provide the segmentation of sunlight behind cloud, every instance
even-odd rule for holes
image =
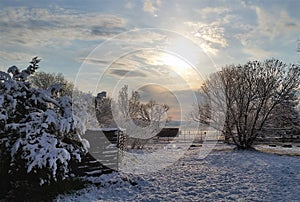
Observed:
[[[170,54],[161,54],[161,56],[160,60],[161,64],[167,66],[172,70],[171,72],[176,75],[181,77],[186,81],[190,88],[190,89],[194,89],[196,90],[199,86],[200,83],[202,83],[202,80],[198,77],[194,75],[198,75],[198,73],[191,64],[187,63],[189,62],[183,59],[178,56]],[[180,85],[178,85],[174,87],[177,89],[181,89]]]
[[[161,59],[164,64],[172,67],[178,74],[183,75],[184,75],[190,65],[189,66],[186,62],[179,58],[173,55],[168,54],[166,55],[164,54]]]
[[[190,63],[192,64],[196,64],[199,59],[199,55],[198,50],[199,52],[199,47],[189,41],[188,42],[186,38],[176,38],[172,40],[170,40],[170,44],[168,48],[168,50],[172,51],[172,52],[180,54],[181,58],[182,57]]]

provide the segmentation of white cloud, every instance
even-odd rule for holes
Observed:
[[[83,13],[57,8],[46,9],[36,8],[9,8],[0,10],[0,16],[1,36],[0,41],[2,44],[6,43],[10,45],[37,46],[41,46],[70,45],[71,41],[76,39],[81,40],[86,40],[105,39],[109,36],[112,36],[125,30],[126,20],[115,15],[107,15],[95,13]]]
[[[256,11],[258,27],[261,35],[269,37],[273,39],[277,37],[283,36],[287,33],[295,32],[299,32],[300,26],[299,20],[291,18],[287,12],[288,11],[282,10],[267,11],[259,7],[256,7],[255,11]]]
[[[158,7],[160,6],[161,2],[160,0],[154,0],[156,1],[150,0],[145,0],[143,6],[143,10],[146,12],[150,12],[148,13],[154,14],[159,10]]]
[[[110,61],[96,58],[86,57],[80,57],[76,59],[78,60],[77,61],[81,63],[85,62],[84,63],[86,64],[95,65],[99,66],[97,65],[107,65],[111,62]]]
[[[262,60],[268,58],[277,54],[275,50],[267,50],[269,45],[269,44],[278,45],[275,43],[283,43],[291,39],[290,37],[297,34],[298,31],[299,33],[300,25],[299,21],[291,17],[286,10],[279,8],[276,9],[272,7],[267,10],[257,6],[252,5],[250,8],[254,13],[253,14],[257,16],[257,19],[253,21],[244,22],[242,18],[236,18],[237,20],[233,28],[236,30],[234,37],[239,40],[242,46],[242,52],[250,56],[249,60],[250,59],[260,59]]]
[[[264,60],[270,57],[271,55],[272,57],[272,52],[270,52],[260,48],[245,48],[244,47],[243,52],[251,56],[248,58],[251,60]]]
[[[247,46],[256,44],[255,40],[256,41],[257,39],[255,37],[255,30],[256,30],[254,26],[248,25],[241,25],[240,27],[241,31],[234,35],[235,38],[239,40],[242,45],[243,46]]]
[[[223,7],[206,7],[197,11],[201,15],[202,19],[213,17],[215,18],[221,15],[229,12],[230,10],[229,8]]]
[[[191,31],[194,37],[197,38],[199,44],[202,48],[208,52],[213,54],[217,54],[218,50],[221,48],[227,47],[228,45],[227,39],[226,39],[224,34],[225,30],[219,22],[215,22],[207,24],[208,23],[196,22],[188,21],[183,23],[193,30]]]
[[[125,5],[125,8],[128,9],[132,9],[136,6],[135,5],[132,1],[128,1]]]
[[[27,62],[31,61],[32,58],[36,56],[34,55],[18,52],[11,51],[13,52],[0,51],[1,58],[5,59],[7,61],[23,62]],[[13,65],[15,64],[10,64]]]

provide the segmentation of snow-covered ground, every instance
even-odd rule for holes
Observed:
[[[92,179],[95,181],[102,182],[101,186],[92,186],[69,195],[59,196],[56,201],[300,201],[300,156],[283,156],[255,151],[235,151],[226,147],[219,147],[219,149],[212,151],[204,160],[199,154],[200,148],[194,148],[186,152],[185,156],[181,158],[172,165],[157,172],[140,175],[130,176],[131,180],[135,181],[139,185],[133,186],[128,182],[120,180],[119,174],[114,174],[103,176],[99,179]]]
[[[291,148],[287,148],[280,146],[282,145],[277,144],[273,144],[274,146],[276,145],[276,147],[270,147],[269,145],[257,145],[255,148],[260,151],[265,152],[273,153],[281,155],[285,155],[300,156],[300,147],[299,143],[296,147],[295,143]],[[288,143],[287,145],[289,145]]]

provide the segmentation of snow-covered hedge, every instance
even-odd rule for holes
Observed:
[[[76,117],[72,115],[72,102],[70,97],[60,96],[60,85],[54,85],[46,90],[33,88],[27,80],[28,77],[35,72],[38,67],[39,59],[35,57],[28,68],[22,71],[14,66],[9,68],[7,72],[0,72],[0,160],[1,166],[0,171],[2,175],[6,174],[12,176],[12,179],[26,179],[30,178],[31,181],[39,183],[40,185],[67,178],[70,172],[70,162],[81,161],[81,155],[87,152],[88,142],[79,136],[85,132],[82,122]]]

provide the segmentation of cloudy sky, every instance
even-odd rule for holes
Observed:
[[[269,1],[233,0],[229,1],[221,0],[135,0],[105,0],[79,1],[75,0],[15,1],[2,1],[0,3],[0,70],[4,70],[11,65],[26,67],[31,58],[37,55],[42,58],[41,71],[52,72],[61,72],[80,89],[94,93],[105,90],[112,96],[117,94],[118,89],[125,84],[129,85],[130,89],[139,90],[145,93],[145,97],[152,95],[155,99],[162,100],[168,98],[171,94],[177,98],[177,104],[183,102],[196,89],[201,85],[201,80],[208,74],[228,64],[244,63],[250,60],[261,60],[274,57],[289,63],[299,62],[300,53],[296,52],[297,48],[297,42],[300,38],[300,1],[294,0],[283,1],[279,0]],[[169,96],[164,95],[167,88]],[[152,92],[160,92],[155,96]]]

